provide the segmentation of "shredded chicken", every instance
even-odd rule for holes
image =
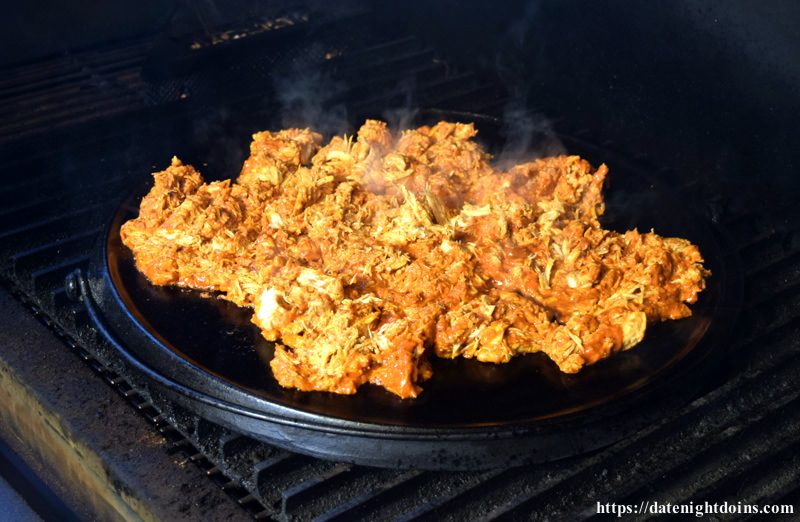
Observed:
[[[206,183],[195,169],[174,158],[167,169],[154,175],[155,185],[142,201],[139,216],[122,226],[122,241],[133,251],[138,269],[155,285],[172,285],[212,291],[238,305],[254,308],[253,320],[266,339],[277,342],[271,368],[277,381],[284,387],[352,394],[365,382],[378,385],[403,398],[418,396],[421,383],[431,376],[429,357],[462,357],[503,364],[516,355],[543,351],[562,371],[570,373],[640,342],[649,323],[687,317],[708,275],[698,248],[687,240],[634,231],[619,233],[603,229],[598,220],[604,209],[601,190],[608,170],[604,164],[595,170],[577,155],[543,158],[502,171],[493,168],[490,157],[473,139],[477,132],[471,124],[442,122],[393,135],[383,122],[368,120],[354,137],[335,137],[322,147],[322,136],[306,128],[257,133],[238,179]]]

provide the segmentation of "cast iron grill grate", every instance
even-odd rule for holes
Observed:
[[[545,465],[478,472],[445,472],[382,470],[319,460],[273,448],[208,422],[148,392],[146,384],[130,381],[109,346],[96,334],[82,306],[71,301],[63,281],[69,273],[84,266],[100,229],[135,177],[152,168],[137,158],[169,155],[174,149],[167,136],[182,125],[163,117],[161,131],[148,141],[148,155],[137,154],[138,149],[98,130],[99,123],[82,127],[77,138],[60,148],[40,150],[33,144],[18,141],[5,148],[0,170],[0,278],[85,361],[150,421],[165,438],[167,451],[183,453],[257,519],[336,520],[373,519],[485,520],[501,517],[531,521],[545,513],[554,518],[592,517],[597,499],[637,503],[641,500],[690,501],[797,502],[800,470],[797,460],[800,432],[800,245],[797,231],[786,224],[800,221],[797,208],[728,211],[714,217],[734,240],[747,275],[745,309],[735,331],[737,362],[730,381],[631,439],[598,452]],[[503,106],[502,89],[467,71],[453,71],[414,38],[401,38],[340,53],[330,66],[333,74],[367,79],[329,102],[347,104],[355,114],[405,101],[409,90],[398,86],[402,78],[413,78],[419,103],[479,112],[495,112]],[[55,75],[77,82],[93,82],[107,99],[120,101],[124,110],[172,101],[141,98],[136,66],[143,62],[146,41],[97,54],[89,66],[76,66],[72,56],[20,70],[17,82],[3,84],[3,96],[28,96],[25,102],[37,107],[67,99],[65,83],[43,81]],[[81,95],[73,95],[69,111],[16,118],[1,130],[0,141],[41,132],[45,128],[79,124],[87,113],[98,110]],[[695,186],[668,170],[659,173],[682,185],[689,200],[712,188]],[[736,194],[718,194],[717,198],[735,199]],[[735,201],[721,206],[738,209]],[[28,91],[25,81],[37,86]]]
[[[0,142],[35,133],[43,128],[57,128],[133,110],[142,107],[145,102],[145,86],[139,72],[151,42],[146,38],[132,41],[110,48],[71,53],[35,64],[16,67],[4,70],[0,84]]]

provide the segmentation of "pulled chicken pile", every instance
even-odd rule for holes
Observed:
[[[641,342],[649,323],[686,317],[709,276],[698,248],[687,240],[631,231],[620,233],[603,229],[597,219],[604,211],[602,189],[608,170],[604,164],[596,169],[578,156],[547,157],[499,171],[490,164],[491,157],[472,139],[478,134],[472,124],[443,122],[393,134],[382,121],[367,120],[355,137],[335,137],[326,144],[309,128],[256,133],[238,179],[206,183],[197,170],[174,157],[168,169],[154,174],[154,186],[142,201],[139,216],[122,226],[122,240],[133,252],[138,269],[155,285],[171,285],[216,292],[220,297],[254,310],[252,319],[268,340],[276,342],[271,369],[281,386],[351,395],[364,383],[376,384],[403,398],[416,397],[431,374],[430,356],[472,358],[489,363],[505,363],[517,355],[543,351],[563,372],[571,373]]]

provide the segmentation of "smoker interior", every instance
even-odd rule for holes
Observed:
[[[798,113],[796,43],[780,22],[796,13],[787,3],[764,15],[743,4],[722,14],[680,3],[653,8],[563,2],[510,5],[508,14],[484,7],[445,2],[429,11],[409,9],[394,13],[364,5],[340,15],[294,12],[283,26],[247,45],[204,46],[195,56],[159,31],[6,66],[1,85],[0,266],[4,285],[44,320],[97,374],[122,391],[167,439],[169,451],[185,452],[250,513],[261,518],[293,519],[480,518],[591,517],[597,500],[637,503],[641,500],[798,503],[798,488],[800,276],[796,169],[798,149],[790,116]],[[487,113],[515,123],[520,111],[545,115],[556,132],[579,137],[641,163],[714,226],[733,248],[724,261],[744,273],[738,320],[729,320],[728,356],[718,361],[721,379],[707,384],[701,396],[608,448],[544,465],[470,472],[377,469],[316,459],[262,444],[197,417],[134,379],[63,282],[77,268],[86,269],[97,238],[123,198],[174,154],[221,178],[235,174],[253,130],[293,123],[298,113],[330,127],[411,106]],[[279,78],[301,79],[312,63],[315,82],[288,87]]]

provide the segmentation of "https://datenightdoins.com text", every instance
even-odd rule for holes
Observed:
[[[793,515],[795,510],[793,505],[785,504],[758,504],[739,501],[735,502],[698,502],[676,503],[652,501],[643,501],[637,504],[623,504],[612,502],[606,502],[596,501],[596,513],[615,515],[620,518],[629,516],[648,515],[687,515],[701,518],[707,515],[719,515],[723,516],[761,514],[778,514]]]

